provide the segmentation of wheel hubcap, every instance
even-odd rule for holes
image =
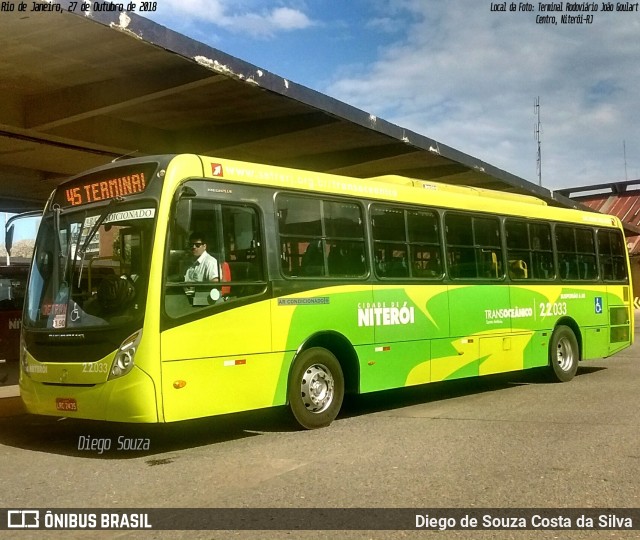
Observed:
[[[301,396],[307,410],[314,413],[320,413],[324,411],[331,405],[334,395],[334,380],[329,370],[323,364],[314,364],[307,369],[304,374],[301,383]]]
[[[558,341],[556,359],[557,363],[561,370],[569,372],[574,362],[574,354],[573,349],[570,342],[567,338],[562,338]]]

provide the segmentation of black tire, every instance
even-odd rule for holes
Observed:
[[[556,327],[551,337],[549,348],[549,374],[554,381],[561,382],[567,382],[574,378],[577,371],[580,355],[578,343],[575,335],[571,328],[561,325]]]
[[[287,392],[290,409],[295,419],[305,429],[316,429],[330,425],[339,413],[344,395],[344,377],[340,364],[334,355],[326,349],[319,347],[313,347],[300,353],[296,359],[290,373]]]

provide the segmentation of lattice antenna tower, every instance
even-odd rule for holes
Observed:
[[[541,187],[542,185],[542,177],[541,154],[541,136],[542,130],[541,126],[540,109],[540,100],[539,96],[535,98],[534,105],[534,114],[536,118],[536,122],[534,126],[534,137],[537,143],[537,154],[536,169],[538,178],[538,182]]]

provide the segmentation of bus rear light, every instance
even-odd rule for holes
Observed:
[[[124,340],[115,356],[108,379],[109,380],[123,376],[130,372],[133,367],[135,354],[139,345],[142,333],[141,329]]]
[[[185,387],[187,383],[183,380],[177,380],[173,382],[173,385],[174,389],[180,389]]]

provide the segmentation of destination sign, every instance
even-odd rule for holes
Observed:
[[[55,200],[61,207],[78,206],[91,203],[107,201],[115,198],[138,194],[144,192],[150,181],[156,166],[155,164],[140,164],[138,165],[109,169],[78,178],[62,185],[58,189]]]
[[[65,193],[67,201],[73,206],[111,199],[116,197],[134,194],[143,192],[146,186],[146,182],[144,173],[139,173],[130,175],[106,180],[66,189]]]

